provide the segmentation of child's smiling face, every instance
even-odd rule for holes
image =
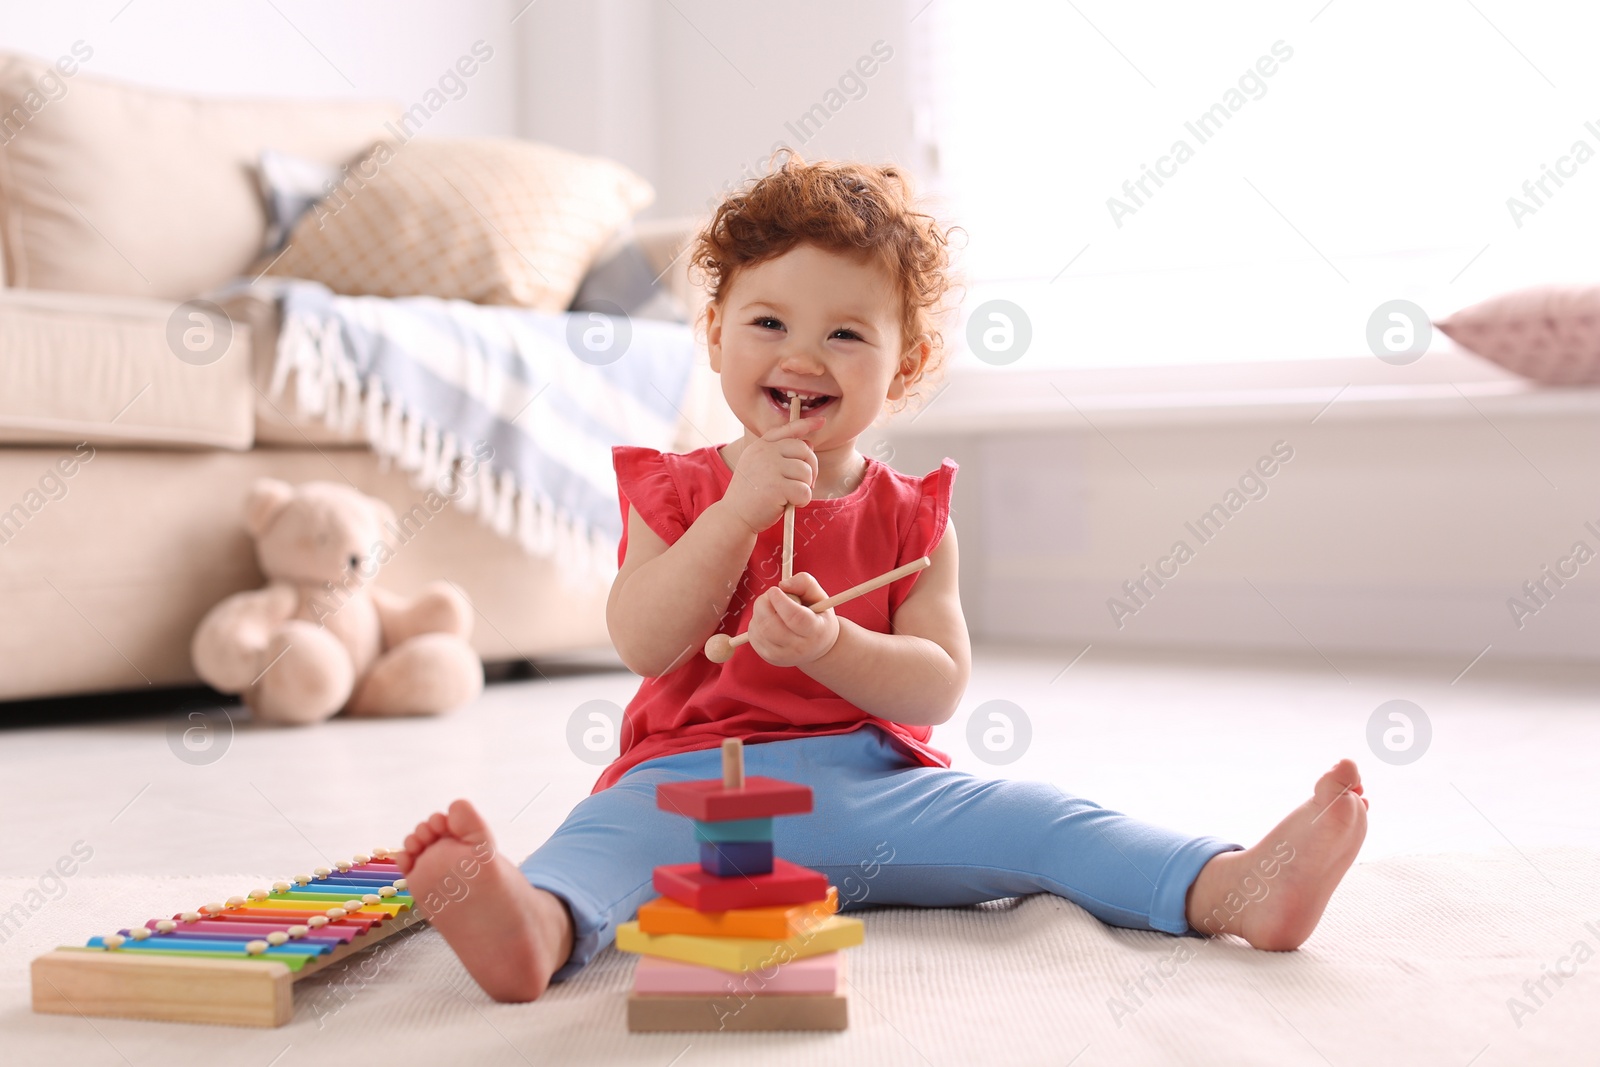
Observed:
[[[801,417],[821,416],[825,423],[805,437],[814,450],[849,446],[881,414],[886,401],[901,399],[905,389],[900,363],[904,353],[899,294],[889,271],[876,257],[860,258],[802,243],[783,255],[740,269],[725,289],[720,306],[712,305],[708,320],[708,346],[712,369],[720,374],[726,401],[749,433],[758,437],[789,420],[788,391],[798,392],[804,401]]]

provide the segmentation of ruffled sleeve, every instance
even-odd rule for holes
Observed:
[[[942,540],[948,524],[955,476],[959,468],[955,461],[947,457],[941,463],[940,467],[920,478],[913,516],[898,554],[898,566],[926,555],[930,557]],[[914,574],[893,584],[890,588],[891,614],[909,594],[919,576]]]
[[[619,569],[626,557],[628,516],[630,505],[636,510],[649,528],[670,545],[686,531],[688,525],[678,485],[667,465],[664,454],[654,449],[634,446],[613,446],[613,460],[618,486],[623,532],[618,551]]]

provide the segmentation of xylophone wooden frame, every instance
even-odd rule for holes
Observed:
[[[31,966],[32,1008],[41,1013],[270,1028],[288,1024],[294,1012],[294,982],[325,970],[388,939],[426,923],[413,904],[351,940],[303,964],[298,971],[269,959],[217,959],[160,956],[85,946],[59,948],[34,959]],[[370,908],[387,913],[389,909],[366,903],[360,911]],[[374,855],[392,854],[389,850],[375,849]]]

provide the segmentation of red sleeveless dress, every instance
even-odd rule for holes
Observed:
[[[701,651],[665,676],[645,678],[625,711],[621,753],[599,778],[595,792],[614,784],[627,770],[646,760],[715,746],[734,735],[749,743],[850,732],[871,723],[895,737],[911,757],[926,766],[949,766],[949,757],[927,745],[933,727],[898,724],[867,714],[797,668],[772,666],[745,645],[725,664],[713,664]],[[830,595],[933,552],[946,528],[957,464],[946,457],[938,469],[920,477],[903,474],[867,456],[863,482],[845,497],[816,500],[795,512],[794,570],[812,573]],[[716,445],[677,455],[640,447],[619,446],[612,449],[624,527],[618,566],[626,558],[629,505],[670,546],[727,489],[733,476]],[[747,629],[755,598],[780,580],[783,526],[780,521],[761,534],[717,631],[733,636]],[[866,629],[889,633],[893,615],[921,575],[914,574],[832,609]]]

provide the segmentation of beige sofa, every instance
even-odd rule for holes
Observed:
[[[246,295],[228,303],[234,333],[222,358],[201,367],[179,359],[169,338],[178,304],[245,273],[261,245],[266,222],[249,168],[263,146],[337,163],[363,151],[399,109],[392,104],[206,100],[92,80],[80,55],[52,61],[0,56],[0,230],[5,286],[0,291],[0,700],[193,684],[188,642],[201,615],[220,598],[262,582],[241,523],[241,502],[253,478],[344,479],[404,511],[422,497],[403,472],[384,468],[370,450],[319,425],[302,424],[263,391],[277,327],[273,303]],[[487,662],[528,659],[607,645],[603,585],[562,582],[548,559],[534,557],[464,512],[447,508],[383,571],[382,583],[405,593],[436,577],[455,581],[477,609],[474,644]],[[681,404],[680,447],[695,447],[732,426],[703,355]],[[691,294],[679,252],[690,231],[671,223],[639,228],[640,242],[686,300]]]

